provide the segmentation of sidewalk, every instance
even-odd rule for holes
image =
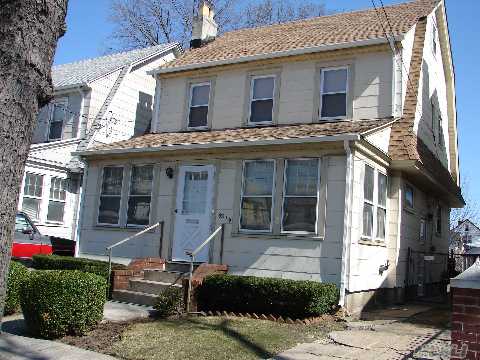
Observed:
[[[5,317],[2,326],[3,333],[0,334],[0,360],[106,360],[115,360],[115,358],[94,352],[85,350],[58,342],[22,336],[27,334],[22,314],[17,314]],[[104,311],[104,321],[116,322],[121,321],[127,321],[142,318],[147,318],[150,314],[150,308],[129,304],[124,304],[113,302],[107,302]]]
[[[81,349],[57,342],[25,337],[4,333],[0,335],[0,360],[115,360],[115,358],[105,355]]]
[[[377,360],[412,359],[433,360],[450,359],[450,332],[445,325],[445,310],[431,309],[415,314],[415,309],[406,309],[406,311],[396,311],[388,310],[384,311],[383,321],[381,311],[371,315],[371,321],[357,321],[349,323],[349,330],[343,331],[336,331],[329,334],[327,339],[308,344],[301,344],[276,356],[275,360],[307,360],[340,359]],[[404,312],[407,317],[397,316],[391,318],[392,314],[398,315]]]

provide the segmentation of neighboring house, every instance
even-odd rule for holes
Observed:
[[[454,74],[444,1],[422,1],[385,7],[389,22],[373,9],[226,33],[218,38],[210,10],[204,3],[195,22],[191,49],[181,57],[151,72],[157,80],[156,106],[150,134],[80,152],[88,167],[79,239],[81,256],[103,256],[106,247],[157,221],[165,221],[163,240],[158,229],[115,249],[116,260],[155,256],[179,263],[189,259],[184,250],[197,248],[221,222],[226,224],[223,242],[220,237],[196,257],[197,261],[227,264],[230,273],[237,274],[332,282],[340,286],[340,304],[355,312],[382,297],[401,301],[406,284],[415,287],[425,281],[440,282],[442,263],[433,262],[422,270],[407,271],[409,249],[426,254],[448,252],[449,209],[464,206],[459,184]],[[395,36],[387,40],[382,25]]]
[[[78,206],[81,189],[82,164],[72,155],[72,151],[85,150],[95,146],[142,135],[149,131],[152,115],[152,107],[156,83],[146,72],[174,59],[180,53],[177,44],[166,44],[52,67],[52,75],[54,90],[54,98],[51,103],[40,110],[31,148],[27,162],[18,207],[29,215],[43,234],[71,240],[75,239]]]
[[[467,251],[473,248],[480,248],[480,228],[468,219],[457,222],[457,226],[450,231],[450,250],[458,254],[462,254]]]

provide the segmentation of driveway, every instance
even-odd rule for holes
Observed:
[[[307,344],[300,344],[294,348],[277,355],[276,360],[312,360],[335,359],[368,359],[381,360],[386,359],[390,360],[419,359],[450,359],[449,309],[444,307],[429,307],[421,305],[411,305],[403,307],[392,308],[365,314],[366,321],[348,321],[347,330],[343,331],[336,331],[329,334],[327,339]]]

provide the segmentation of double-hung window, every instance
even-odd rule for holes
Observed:
[[[133,166],[131,172],[131,177],[127,215],[127,225],[148,225],[150,221],[150,214],[151,198],[153,178],[153,165],[146,165],[144,166]]]
[[[284,186],[282,223],[282,232],[316,233],[318,192],[319,172],[319,159],[290,159],[285,161]]]
[[[51,111],[50,116],[48,137],[49,141],[61,140],[62,136],[63,127],[66,120],[67,108],[68,103],[66,99],[60,99],[53,102]]]
[[[347,117],[348,68],[344,67],[339,68],[329,68],[321,70],[320,99],[320,117],[322,120],[337,119],[342,119]]]
[[[245,231],[268,232],[272,231],[272,216],[275,172],[275,160],[250,160],[244,162],[240,223],[240,229]]]
[[[100,199],[100,203],[98,217],[98,223],[102,224],[119,225],[119,216],[121,203],[121,199],[123,180],[124,169],[123,166],[109,166],[103,168],[103,175]]]
[[[385,240],[386,228],[386,214],[387,192],[387,177],[366,164],[365,168],[364,179],[364,192],[363,215],[363,230],[362,237],[371,240],[377,239],[381,241]]]
[[[199,83],[190,85],[189,105],[188,128],[204,128],[208,127],[208,116],[210,97],[210,90],[211,86],[209,81],[204,83]]]
[[[66,187],[67,181],[61,178],[51,177],[50,195],[48,208],[47,219],[48,221],[63,222],[64,218],[64,214],[66,197]]]
[[[23,196],[22,206],[22,210],[33,220],[39,220],[40,214],[40,206],[42,198],[43,188],[43,176],[38,174],[26,173],[25,178]]]
[[[251,78],[250,99],[250,105],[249,124],[255,125],[260,124],[267,124],[272,123],[273,119],[275,90],[275,76],[270,75],[268,76],[257,76]]]

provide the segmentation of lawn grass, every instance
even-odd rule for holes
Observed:
[[[199,317],[184,319],[162,320],[152,322],[135,324],[123,333],[122,339],[103,351],[119,358],[131,360],[210,359],[264,359],[269,358],[280,352],[295,346],[299,343],[310,342],[323,338],[330,331],[343,327],[332,320],[327,320],[320,324],[308,326],[304,325],[279,323],[268,321],[241,318],[211,317]]]

